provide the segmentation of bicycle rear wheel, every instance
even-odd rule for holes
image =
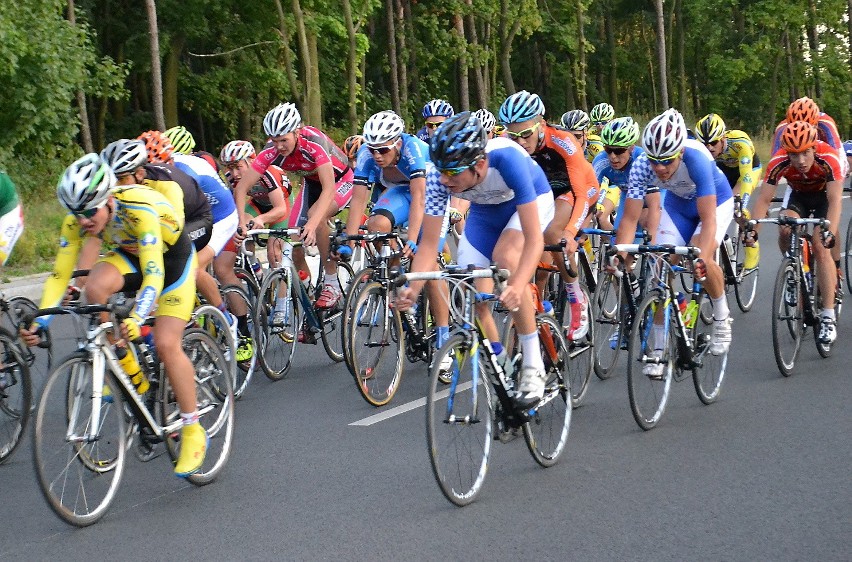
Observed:
[[[342,332],[347,320],[344,312],[345,302],[342,298],[333,308],[325,309],[316,309],[317,317],[322,327],[321,338],[325,351],[334,362],[341,362],[344,358],[344,354]],[[350,265],[344,262],[338,262],[337,267],[338,288],[341,295],[346,295],[349,288],[354,278],[354,273]]]
[[[745,255],[745,248],[742,235],[738,235],[734,240],[734,258],[737,262],[734,264],[735,272],[735,295],[738,306],[742,312],[746,312],[750,311],[755,301],[759,276],[759,265],[752,269],[745,269],[744,265]]]
[[[204,462],[198,472],[186,477],[192,484],[200,486],[212,482],[226,465],[232,446],[234,414],[233,378],[229,371],[230,365],[217,345],[216,341],[206,332],[196,329],[187,329],[183,335],[183,348],[195,368],[196,401],[201,423],[207,433],[208,441]],[[167,427],[179,419],[180,411],[170,383],[167,377],[160,384],[160,398],[161,418]],[[169,453],[173,460],[177,460],[180,450],[180,431],[166,436],[166,442]]]
[[[696,322],[693,332],[694,356],[695,360],[700,366],[693,369],[692,374],[695,389],[699,398],[704,404],[709,405],[716,401],[720,393],[726,371],[729,351],[719,355],[713,355],[710,351],[712,340],[713,324],[707,325],[702,322]],[[698,299],[699,311],[703,310],[712,317],[712,302],[702,289]]]
[[[350,342],[351,322],[354,306],[360,292],[366,285],[372,281],[374,270],[370,267],[366,267],[353,274],[353,280],[345,294],[346,295],[343,306],[343,320],[341,334],[342,348],[345,362],[351,374],[355,377],[355,373],[352,362]]]
[[[430,384],[426,406],[426,423],[428,451],[434,476],[444,496],[455,505],[464,506],[473,501],[480,491],[486,476],[493,435],[492,404],[492,391],[481,366],[484,356],[481,351],[474,351],[473,342],[467,335],[456,333],[436,352],[430,371]],[[452,357],[452,378],[448,388],[441,380],[440,364],[446,356]]]
[[[32,401],[32,383],[29,368],[22,356],[16,342],[16,338],[0,328],[0,464],[7,460],[21,443],[31,411]]]
[[[675,339],[670,332],[671,315],[678,314],[663,292],[655,290],[646,296],[638,307],[628,349],[628,391],[632,414],[638,425],[645,431],[654,428],[663,415],[669,395],[675,367],[674,363],[676,356]],[[650,375],[643,373],[645,366],[651,364],[662,364],[662,373]],[[654,319],[657,311],[665,307],[663,324],[655,326]]]
[[[581,289],[588,307],[587,314],[591,317],[588,322],[588,331],[584,337],[572,342],[566,342],[569,347],[570,361],[565,362],[566,375],[570,382],[570,388],[572,399],[572,403],[575,408],[580,406],[587,392],[595,363],[594,357],[595,353],[595,327],[592,302],[585,284],[581,284]],[[567,318],[564,325],[570,325],[570,310],[566,314]]]
[[[392,399],[400,384],[404,365],[404,335],[401,319],[398,311],[387,304],[387,290],[379,283],[373,282],[363,288],[354,305],[351,321],[350,344],[356,385],[363,398],[373,406],[381,406],[386,404]]]
[[[621,325],[621,313],[623,297],[621,283],[621,279],[609,273],[604,273],[594,298],[595,302],[593,322],[595,326],[595,336],[594,371],[599,379],[604,380],[611,378],[620,353],[623,336]]]
[[[792,375],[804,330],[804,300],[805,296],[802,290],[802,284],[798,277],[797,270],[798,265],[791,259],[785,258],[780,267],[774,284],[772,318],[772,329],[773,349],[776,363],[782,375],[788,376]],[[790,291],[786,290],[789,285]]]
[[[546,379],[544,397],[532,411],[530,419],[523,427],[525,440],[531,454],[537,463],[543,467],[549,467],[556,463],[565,448],[569,432],[572,413],[572,391],[569,381],[564,374],[570,370],[572,351],[565,340],[560,325],[551,317],[545,314],[539,314],[536,318],[542,356],[545,365]]]
[[[92,365],[88,353],[78,352],[65,359],[48,377],[36,411],[33,445],[33,457],[40,489],[51,508],[62,519],[70,524],[81,527],[93,524],[103,516],[114,498],[123,473],[128,436],[119,383],[107,371],[103,390],[108,396],[97,400],[93,396],[93,380]],[[96,429],[92,425],[94,413],[99,416],[99,425]],[[95,402],[99,403],[94,412]]]
[[[303,324],[299,290],[295,285],[298,281],[292,276],[292,270],[286,268],[268,272],[265,276],[261,287],[257,305],[255,309],[254,323],[256,331],[255,338],[260,353],[258,358],[263,371],[270,380],[277,381],[287,376],[291,367],[299,332]],[[280,326],[272,326],[272,317],[279,300],[282,306],[280,310],[284,312],[284,323]]]

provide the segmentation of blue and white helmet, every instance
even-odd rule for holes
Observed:
[[[434,116],[452,117],[455,113],[453,108],[450,103],[442,99],[433,99],[424,106],[422,111],[422,115],[424,119]]]
[[[405,128],[403,119],[393,111],[387,110],[376,113],[365,122],[363,130],[363,137],[365,142],[369,145],[382,145],[398,138],[404,132]]]
[[[642,147],[651,158],[664,159],[677,155],[682,149],[687,138],[687,129],[683,117],[676,109],[671,108],[649,121],[642,134]]]
[[[441,124],[430,140],[429,147],[430,160],[439,169],[459,168],[472,165],[484,156],[487,140],[487,136],[480,120],[469,111],[465,111],[448,119]]]
[[[501,106],[499,112],[499,118],[501,122],[505,124],[528,121],[545,114],[545,107],[542,101],[538,95],[522,90],[508,97]]]

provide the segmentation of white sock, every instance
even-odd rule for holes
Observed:
[[[336,271],[334,274],[330,274],[326,273],[324,277],[324,284],[336,287],[338,286],[338,276]]]
[[[830,308],[824,308],[821,312],[821,317],[827,319],[835,320],[836,318],[835,312],[834,308],[828,309]]]
[[[180,416],[184,426],[199,422],[199,416],[197,410],[191,413],[187,413],[181,412]]]
[[[522,355],[522,366],[543,370],[544,365],[541,354],[538,335],[537,331],[530,334],[524,334],[517,336],[521,345]]]
[[[713,311],[713,320],[722,320],[727,319],[730,313],[726,297],[724,293],[718,298],[711,298],[711,300]]]

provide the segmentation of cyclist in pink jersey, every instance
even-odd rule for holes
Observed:
[[[353,172],[348,165],[348,160],[342,150],[323,132],[313,127],[303,125],[300,114],[293,103],[283,103],[268,112],[263,121],[264,129],[273,145],[260,153],[234,189],[234,198],[241,216],[240,223],[246,225],[250,219],[244,211],[247,192],[260,178],[269,166],[275,164],[285,171],[302,176],[302,188],[294,203],[289,222],[290,227],[302,227],[302,239],[307,246],[317,244],[325,271],[325,284],[315,306],[322,308],[333,307],[341,298],[336,277],[336,265],[328,260],[330,246],[328,220],[347,206],[351,198],[353,183]],[[293,256],[297,266],[305,271],[309,271],[303,255],[300,251]],[[253,228],[264,228],[254,217]]]

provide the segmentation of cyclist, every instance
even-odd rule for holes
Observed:
[[[357,162],[357,153],[363,143],[364,139],[362,135],[351,135],[345,139],[343,149],[348,159],[349,166],[354,170]]]
[[[427,204],[421,248],[413,260],[411,271],[430,271],[439,247],[445,213],[451,195],[471,201],[468,223],[459,242],[459,263],[488,267],[493,262],[512,273],[499,298],[512,313],[518,331],[523,360],[518,389],[514,398],[523,407],[533,404],[544,395],[544,368],[536,329],[535,312],[528,284],[535,272],[543,247],[542,232],[553,216],[553,194],[544,173],[518,145],[503,138],[488,140],[481,122],[468,111],[448,119],[438,130],[430,142],[430,156],[436,169],[427,178]],[[487,304],[477,304],[477,312],[496,354],[505,362],[506,353],[500,344],[496,325]],[[414,282],[400,292],[397,303],[403,310],[412,305],[422,288],[423,282]]]
[[[432,99],[422,108],[422,115],[425,121],[424,126],[414,135],[422,141],[428,142],[431,137],[438,126],[447,119],[453,116],[455,112],[450,103],[442,99]]]
[[[701,279],[712,303],[714,324],[710,352],[714,355],[724,355],[730,347],[732,322],[725,295],[723,273],[714,256],[733,217],[733,197],[730,185],[708,151],[700,142],[687,138],[687,130],[682,116],[676,109],[670,109],[648,122],[642,134],[643,153],[636,158],[629,172],[627,197],[622,218],[617,233],[617,243],[631,243],[634,239],[638,220],[645,200],[648,206],[648,229],[656,243],[679,245],[691,244],[700,248],[701,252],[696,264],[696,279]],[[649,376],[661,376],[663,364],[647,363],[642,371]],[[655,189],[668,191],[662,204],[660,195]],[[655,322],[654,329],[663,330],[663,325]],[[663,343],[662,333],[658,339]]]
[[[492,139],[495,135],[494,131],[496,124],[496,117],[487,109],[483,108],[474,112],[474,116],[478,118],[486,132],[487,139]]]
[[[813,243],[812,247],[817,265],[817,280],[823,300],[823,307],[820,316],[819,340],[826,345],[836,340],[836,320],[834,307],[835,291],[837,284],[837,267],[832,267],[833,259],[829,250],[834,246],[842,208],[842,173],[839,158],[835,149],[827,143],[818,140],[818,133],[815,127],[803,121],[789,123],[781,135],[781,148],[769,162],[762,186],[755,204],[753,216],[757,218],[765,217],[778,183],[784,177],[788,185],[780,214],[796,218],[805,217],[827,218],[831,224],[823,239],[823,244]],[[779,227],[779,247],[783,253],[789,248],[790,227]],[[821,228],[814,227],[814,240],[818,239]],[[761,225],[757,225],[754,230],[755,239]],[[793,296],[787,296],[787,302],[794,302]]]
[[[201,150],[195,151],[196,143],[194,137],[184,126],[176,126],[166,130],[163,134],[169,139],[175,153],[195,156],[205,160],[216,173],[219,174],[219,166],[215,158],[211,153]]]
[[[59,201],[69,212],[63,221],[54,273],[46,280],[40,308],[57,306],[62,299],[84,240],[94,237],[109,244],[114,248],[97,262],[89,274],[85,289],[86,301],[100,305],[116,292],[138,290],[135,309],[121,324],[121,337],[126,340],[138,339],[142,322],[156,306],[154,336],[159,358],[164,365],[179,406],[183,422],[180,453],[174,472],[184,478],[202,466],[207,445],[207,435],[198,420],[194,368],[182,347],[183,332],[193,308],[195,288],[193,270],[196,266],[195,251],[187,233],[181,227],[183,220],[167,198],[153,190],[136,185],[117,187],[116,178],[109,165],[96,154],[88,154],[69,165],[56,187]],[[39,318],[29,330],[21,329],[22,338],[29,346],[39,343],[38,328],[48,325],[50,318]]]
[[[591,126],[588,136],[588,145],[586,149],[586,157],[591,163],[597,155],[603,150],[604,146],[600,135],[603,129],[615,116],[614,108],[609,103],[600,103],[593,107],[589,114]]]
[[[9,176],[0,169],[0,266],[5,265],[18,239],[23,231],[24,223],[21,204],[14,184]]]
[[[304,124],[294,103],[283,103],[270,110],[264,118],[263,126],[273,145],[260,152],[234,188],[234,197],[241,216],[241,224],[246,225],[245,207],[248,190],[258,182],[269,166],[274,164],[286,172],[291,172],[302,176],[302,188],[290,215],[289,227],[302,227],[301,241],[310,246],[317,244],[324,270],[324,287],[314,306],[321,308],[330,308],[336,305],[342,296],[338,284],[335,261],[329,260],[330,232],[328,221],[348,205],[352,195],[353,175],[346,156],[325,133],[316,128]],[[309,271],[303,252],[300,248],[293,256],[297,267],[305,272]],[[263,228],[266,224],[260,224],[258,217],[253,217],[254,228]]]
[[[743,131],[726,129],[725,123],[719,115],[711,112],[696,123],[695,132],[696,137],[710,152],[715,159],[717,165],[725,175],[732,188],[734,196],[740,198],[743,224],[750,216],[747,208],[749,200],[762,171],[761,163],[750,137]],[[759,244],[745,247],[744,269],[756,268],[759,261]]]
[[[639,141],[640,131],[638,124],[630,117],[621,117],[610,121],[603,129],[601,136],[604,147],[604,152],[596,156],[593,162],[593,168],[601,188],[598,200],[599,209],[597,213],[598,222],[601,228],[610,230],[617,226],[623,212],[628,176],[633,162],[644,150],[635,144]],[[615,219],[612,221],[612,212],[617,209]]]
[[[821,111],[816,102],[808,97],[804,97],[793,101],[788,107],[785,118],[776,127],[773,138],[772,149],[773,156],[781,147],[781,135],[788,124],[797,121],[805,121],[818,129],[818,140],[825,142],[837,151],[840,160],[843,177],[849,174],[849,165],[843,157],[844,153],[841,139],[835,122],[832,117]]]
[[[591,122],[588,114],[584,110],[574,109],[563,114],[560,121],[563,128],[570,132],[575,138],[583,151],[584,157],[591,163],[596,155],[599,154],[603,147],[600,141],[600,137],[596,134],[590,131]]]
[[[507,126],[506,135],[521,146],[543,170],[555,197],[554,217],[544,232],[545,244],[557,244],[563,238],[568,243],[565,250],[571,261],[573,270],[577,271],[576,253],[578,244],[575,238],[589,211],[590,201],[595,201],[598,185],[592,166],[586,161],[574,135],[567,131],[548,125],[543,118],[545,107],[539,96],[523,90],[506,98],[499,111],[500,120]],[[565,282],[571,311],[571,324],[566,329],[566,337],[569,341],[580,340],[589,331],[588,304],[580,286],[578,278],[570,275],[560,254],[556,261]],[[546,261],[551,256],[543,256]]]

